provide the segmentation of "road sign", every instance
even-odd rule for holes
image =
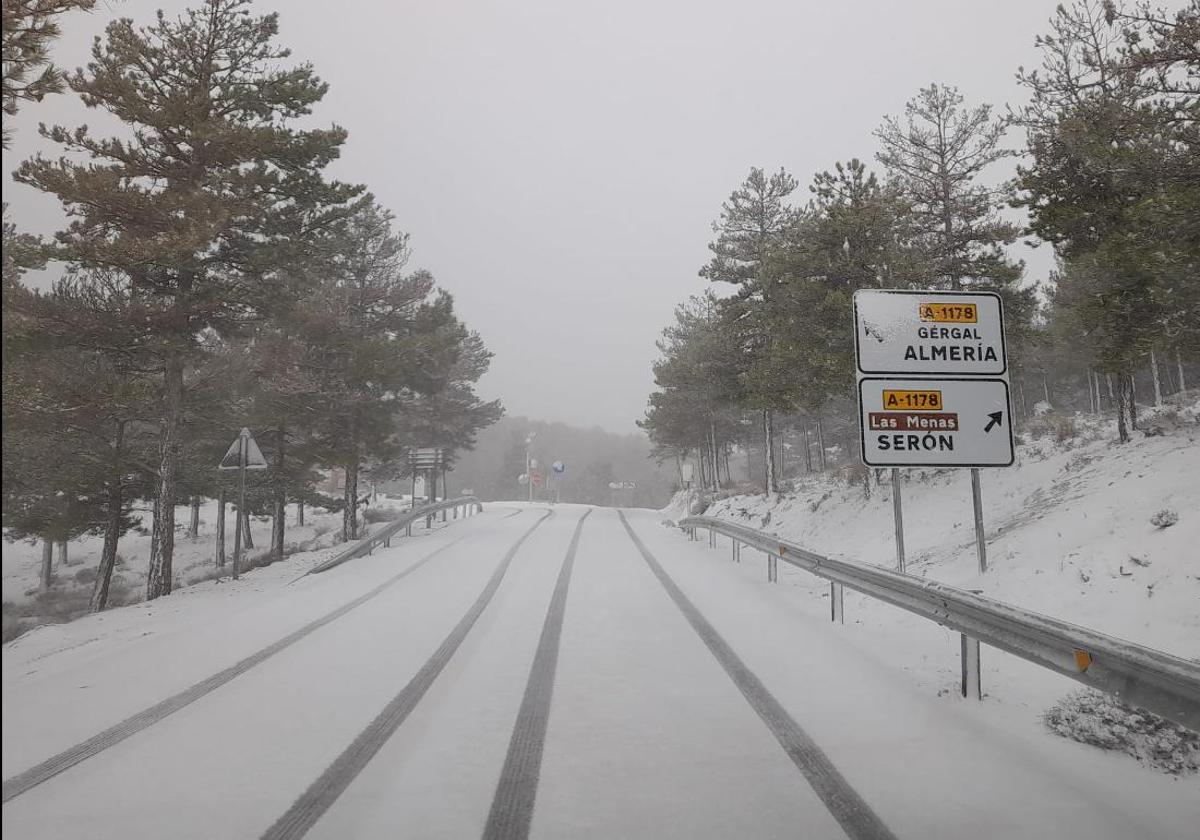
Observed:
[[[862,377],[859,382],[863,463],[878,467],[925,466],[982,467],[1010,466],[1014,460],[1008,385],[1005,380],[962,377],[909,379],[874,377]]]
[[[518,476],[518,481],[519,485],[524,486],[529,483],[529,476],[524,473]]]
[[[410,450],[409,457],[411,467],[418,470],[423,469],[431,469],[442,465],[443,461],[443,452],[440,448],[427,447],[425,448],[417,448]]]
[[[268,465],[260,449],[248,428],[243,428],[239,436],[231,445],[218,466],[219,469],[228,470],[238,470],[242,465],[240,457],[242,441],[245,440],[245,469],[266,469]]]
[[[541,487],[543,479],[541,474],[538,472],[534,472],[530,474],[530,479],[534,487]]]
[[[917,374],[940,376],[1003,376],[1007,371],[1001,299],[994,292],[954,292],[899,290],[858,290],[854,295],[856,361],[860,375]]]
[[[561,474],[565,473],[565,464],[561,461],[556,461],[552,463],[551,468],[552,472],[556,474]]]
[[[693,479],[693,465],[689,463],[685,463],[680,466],[681,475],[682,481],[686,484],[690,483]]]

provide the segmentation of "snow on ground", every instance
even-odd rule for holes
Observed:
[[[5,804],[3,828],[23,837],[258,837],[413,677],[478,595],[508,547],[542,515],[490,505],[486,514],[409,538],[327,573],[288,583],[290,561],[255,570],[238,582],[202,583],[155,601],[33,631],[3,648],[3,762],[5,778],[241,658],[411,568],[415,573],[184,709]],[[801,586],[770,585],[749,551],[742,564],[659,525],[659,514],[634,510],[627,520],[680,588],[898,837],[936,838],[1045,836],[1075,840],[1181,837],[1200,817],[1200,778],[1177,779],[1145,771],[1123,757],[1048,736],[1014,702],[971,704],[931,692],[919,679],[925,659],[956,665],[945,631],[925,621],[910,627],[895,609],[886,618],[859,606],[845,627],[827,622],[827,604]],[[596,510],[585,523],[568,598],[531,837],[843,837],[843,832],[651,572],[612,510]],[[414,711],[313,829],[312,837],[478,836],[492,799],[555,582],[582,508],[563,505],[524,542],[490,605]],[[172,807],[143,808],[148,788]],[[994,670],[985,684],[1003,684]]]
[[[1073,418],[1079,435],[1060,441],[1051,432],[1018,445],[1015,467],[981,471],[990,570],[978,573],[968,470],[905,470],[902,487],[907,571],[1190,659],[1200,659],[1200,418],[1199,400],[1183,409],[1149,412],[1140,419],[1142,427],[1156,430],[1151,436],[1138,432],[1129,444],[1117,445],[1114,426],[1083,415]],[[891,567],[895,565],[891,487],[886,472],[867,500],[861,486],[849,486],[831,475],[806,477],[777,498],[738,496],[716,501],[706,513],[774,533],[807,549],[830,556]],[[906,670],[916,684],[947,699],[959,694],[958,636],[950,630],[848,590],[845,597],[847,627],[860,627],[892,667]],[[1042,728],[1041,714],[1078,684],[986,646],[983,655],[983,686],[987,702],[1018,718],[1023,726]],[[779,576],[789,598],[828,613],[829,583],[782,563]],[[758,553],[743,552],[745,574],[765,577],[765,564]],[[1151,520],[1163,509],[1178,515],[1176,523],[1158,528]],[[680,511],[670,508],[663,517],[676,520]],[[722,538],[720,550],[729,554],[728,542]],[[1042,425],[1051,430],[1062,418]]]
[[[90,597],[103,543],[103,536],[86,536],[69,542],[66,567],[59,565],[56,548],[53,585],[49,594],[40,591],[41,542],[13,541],[6,537],[0,544],[0,564],[7,629],[10,621],[21,621],[20,631],[31,626],[69,618]],[[186,533],[192,511],[186,506],[177,507],[174,567],[177,588],[209,580],[214,575],[216,507],[215,499],[201,504],[198,537],[192,538]],[[142,601],[149,558],[151,516],[143,509],[141,529],[127,533],[120,541],[109,601],[111,607]],[[304,526],[297,526],[295,508],[289,506],[285,545],[289,571],[283,573],[294,575],[307,570],[313,552],[333,545],[340,539],[341,513],[307,508]],[[271,517],[251,517],[250,529],[255,547],[246,551],[248,560],[267,554],[271,533]],[[227,508],[226,531],[226,557],[228,565],[233,555],[234,530],[233,507]],[[372,511],[407,507],[408,501],[381,497],[364,510]]]

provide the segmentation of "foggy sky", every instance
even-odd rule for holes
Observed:
[[[697,276],[721,202],[753,166],[791,171],[802,183],[801,202],[813,173],[853,156],[873,160],[872,130],[931,81],[958,85],[971,102],[1016,103],[1023,94],[1012,79],[1018,66],[1037,63],[1033,41],[1055,9],[1053,0],[923,0],[919,2],[706,2],[637,0],[502,2],[401,2],[397,0],[258,0],[256,12],[281,12],[281,41],[332,85],[315,118],[347,127],[351,136],[332,175],[366,184],[412,236],[414,266],[427,267],[454,296],[461,315],[497,356],[479,391],[501,399],[510,413],[629,433],[644,411],[657,338],[677,303],[708,285]],[[20,229],[50,234],[62,220],[55,200],[9,181],[7,174],[39,146],[36,122],[102,123],[69,93],[23,109],[11,123],[18,133],[4,157],[4,196]],[[175,13],[186,1],[100,0],[96,12],[65,17],[55,61],[71,69],[86,62],[91,38],[116,14],[148,24],[156,7]],[[1043,278],[1051,261],[1045,248],[1019,251],[1034,277]]]

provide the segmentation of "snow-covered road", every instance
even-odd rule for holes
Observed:
[[[141,616],[146,631],[115,637],[94,617],[75,623],[73,637],[33,657],[18,644],[5,649],[3,716],[4,831],[14,838],[319,838],[429,837],[760,838],[1181,838],[1200,822],[1200,794],[1194,780],[1172,780],[1115,757],[989,716],[987,705],[929,695],[874,649],[869,635],[781,597],[748,549],[743,564],[660,525],[656,514],[562,505],[551,510],[498,508],[294,584],[248,588],[218,604],[197,598]]]

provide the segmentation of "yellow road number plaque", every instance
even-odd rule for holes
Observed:
[[[965,303],[921,303],[919,307],[920,321],[925,322],[948,323],[969,323],[973,324],[978,322],[978,312],[975,304]]]
[[[943,410],[942,394],[941,390],[884,390],[882,394],[883,408],[888,411],[911,411],[915,410],[938,411]]]

